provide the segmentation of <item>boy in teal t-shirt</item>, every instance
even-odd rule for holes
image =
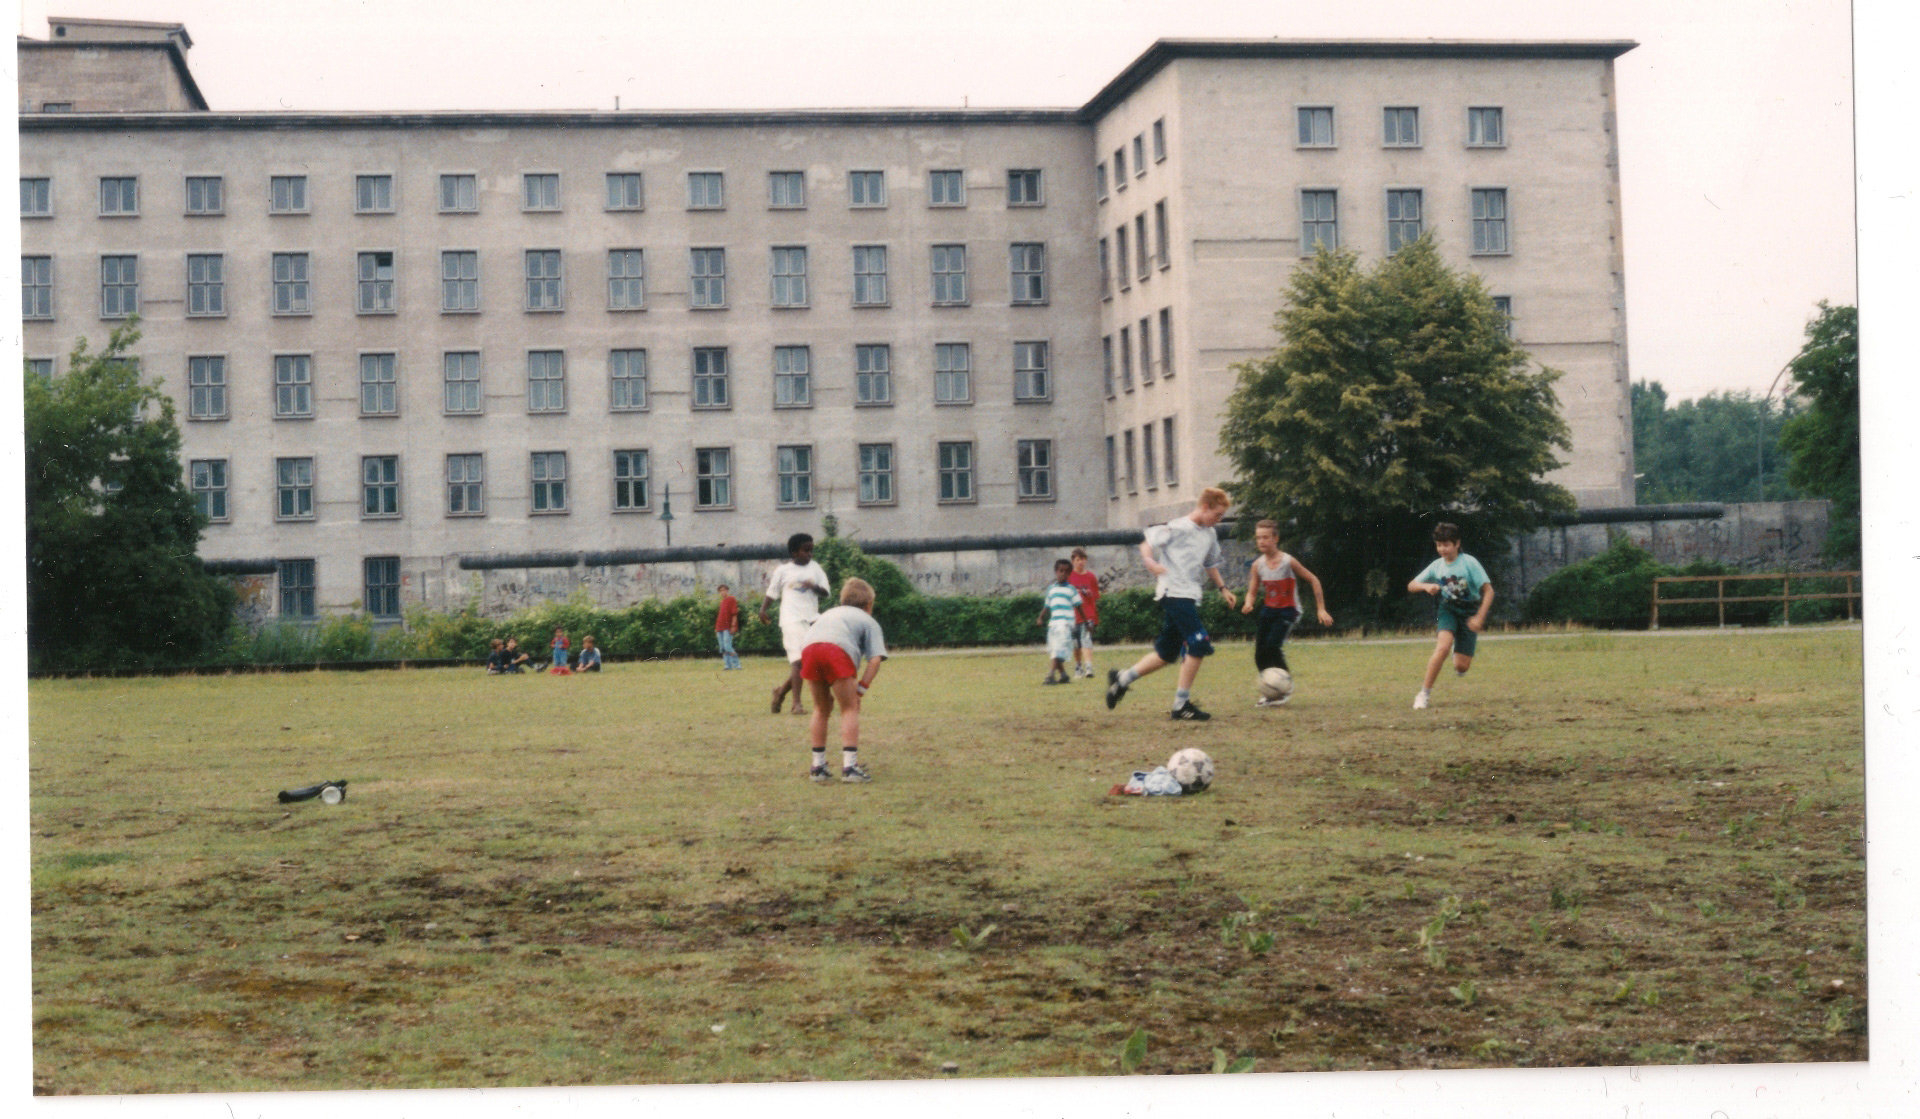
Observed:
[[[1453,656],[1456,675],[1464,676],[1471,665],[1479,632],[1483,631],[1495,592],[1480,562],[1462,551],[1459,527],[1443,522],[1434,526],[1433,539],[1439,557],[1408,584],[1408,592],[1432,594],[1436,597],[1436,644],[1426,667],[1423,686],[1413,699],[1413,710],[1429,708],[1431,690],[1450,652]]]

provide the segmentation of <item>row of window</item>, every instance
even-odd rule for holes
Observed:
[[[1135,428],[1127,428],[1117,436],[1106,436],[1107,489],[1110,499],[1119,499],[1123,482],[1126,495],[1138,494],[1144,477],[1144,488],[1152,492],[1162,485],[1171,487],[1179,484],[1174,417],[1165,417],[1156,423],[1151,421],[1139,427],[1137,444]],[[1136,446],[1140,452],[1139,464],[1144,470],[1136,474]],[[1159,434],[1159,454],[1156,453],[1156,428]]]
[[[1139,178],[1147,175],[1147,133],[1135,134],[1131,141],[1133,176]],[[1125,191],[1128,185],[1127,145],[1115,149],[1112,156],[1114,190]],[[1156,164],[1165,161],[1167,153],[1165,121],[1161,118],[1154,121],[1151,127],[1152,157]],[[1102,162],[1096,165],[1096,197],[1103,202],[1108,198],[1108,163]]]
[[[297,619],[314,618],[317,613],[316,593],[317,579],[316,561],[309,558],[276,560],[278,612],[281,618]],[[363,606],[367,614],[377,618],[398,618],[402,616],[401,603],[402,572],[400,556],[374,556],[363,559]]]
[[[1471,233],[1471,252],[1475,255],[1502,255],[1512,252],[1507,190],[1503,188],[1470,188],[1468,214]],[[1299,195],[1301,253],[1310,254],[1323,246],[1331,250],[1340,247],[1340,217],[1339,192],[1335,189],[1302,189]],[[1424,191],[1418,188],[1391,188],[1385,191],[1386,251],[1391,253],[1419,238],[1427,229]]]
[[[1123,392],[1133,392],[1136,352],[1141,385],[1155,381],[1156,366],[1161,377],[1174,376],[1172,311],[1169,307],[1160,309],[1157,316],[1158,328],[1157,362],[1153,317],[1141,317],[1136,324],[1121,327],[1116,335],[1103,336],[1102,345],[1105,395],[1110,399],[1116,395],[1116,385]]]
[[[268,214],[303,215],[313,212],[309,179],[305,174],[269,175],[266,196]],[[140,175],[99,176],[98,215],[105,217],[133,217],[141,213]],[[224,175],[189,175],[184,177],[183,212],[190,216],[220,216],[226,213],[227,191]],[[386,172],[354,176],[353,212],[360,214],[392,214],[398,212],[395,176]],[[438,213],[478,214],[482,195],[479,176],[470,173],[439,174],[436,196]],[[563,208],[562,174],[558,172],[522,172],[519,208],[524,212],[560,212]],[[647,207],[643,172],[607,172],[602,207],[608,211],[641,211]],[[857,209],[885,208],[888,204],[888,182],[884,170],[853,170],[846,173],[845,187],[848,206]],[[770,171],[767,176],[767,206],[771,209],[806,209],[808,204],[809,173],[802,171]],[[693,171],[686,174],[686,210],[722,210],[728,205],[724,171]],[[927,172],[926,199],[929,207],[964,208],[969,204],[965,170],[937,169]],[[1042,169],[1023,168],[1006,171],[1005,198],[1007,207],[1032,207],[1044,205]],[[53,179],[42,176],[20,178],[21,215],[25,217],[51,217],[54,213]]]
[[[313,253],[270,253],[270,310],[275,316],[305,316],[315,313]],[[522,308],[529,312],[560,312],[567,308],[568,289],[564,255],[558,248],[523,251]],[[185,256],[186,314],[191,317],[223,317],[228,309],[229,266],[225,253],[190,253]],[[393,314],[399,312],[396,252],[382,250],[355,253],[354,309],[357,314]],[[481,311],[480,253],[473,250],[445,250],[440,253],[440,311],[451,315]],[[770,305],[779,308],[806,308],[812,304],[811,253],[807,246],[775,246],[770,249]],[[99,256],[101,318],[116,319],[140,312],[141,265],[136,253]],[[646,252],[636,248],[606,252],[606,310],[640,311],[648,308]],[[1008,247],[1009,303],[1018,306],[1044,305],[1048,300],[1047,253],[1044,243],[1016,242]],[[687,295],[691,309],[719,309],[728,306],[728,261],[725,247],[690,248]],[[967,244],[934,244],[929,251],[931,302],[937,306],[962,306],[971,303]],[[890,247],[882,245],[852,246],[852,302],[855,307],[891,306]],[[29,320],[54,318],[54,257],[47,255],[22,256],[22,315]]]
[[[1142,283],[1150,279],[1155,265],[1164,270],[1171,266],[1167,202],[1163,199],[1153,203],[1153,241],[1149,242],[1148,214],[1144,211],[1134,216],[1131,226],[1124,221],[1117,226],[1111,239],[1112,249],[1110,256],[1110,238],[1102,237],[1098,244],[1102,298],[1111,298],[1116,274],[1120,291],[1130,290],[1133,275]],[[1130,243],[1133,247],[1130,262]]]
[[[272,418],[295,420],[316,417],[315,364],[311,353],[284,353],[272,356]],[[606,377],[608,409],[617,413],[649,411],[655,391],[647,348],[624,348],[607,351]],[[187,357],[187,418],[217,422],[231,417],[229,362],[225,354]],[[730,409],[734,403],[734,367],[728,347],[694,347],[686,393],[694,410]],[[393,351],[358,354],[359,415],[377,417],[399,416],[401,396],[399,355]],[[566,350],[531,350],[526,353],[525,394],[529,413],[560,413],[569,410],[569,383]],[[805,345],[774,346],[770,371],[775,408],[813,408],[817,389],[812,347]],[[442,411],[450,415],[479,415],[486,410],[480,351],[444,351],[441,356]],[[975,371],[971,342],[945,342],[932,345],[932,401],[939,405],[969,405],[975,402]],[[891,344],[855,344],[852,357],[853,404],[864,407],[890,407],[896,403],[895,374]],[[1046,403],[1054,392],[1048,341],[1012,342],[1012,399],[1017,403]],[[51,377],[52,359],[35,359]]]
[[[317,467],[313,455],[274,458],[273,520],[289,522],[316,520]],[[444,512],[449,517],[485,517],[488,507],[487,455],[478,452],[446,454],[443,478]],[[533,514],[566,514],[573,510],[574,496],[568,451],[535,451],[528,455],[527,508]],[[855,499],[863,507],[897,503],[898,451],[892,442],[861,442],[854,447]],[[772,476],[775,503],[778,508],[812,508],[816,499],[816,452],[811,443],[775,446]],[[400,456],[370,455],[360,458],[359,510],[363,519],[398,519],[403,515]],[[643,514],[655,510],[650,450],[622,449],[611,452],[611,511]],[[735,455],[731,447],[695,447],[692,508],[702,511],[731,510],[735,504]],[[935,443],[936,497],[939,503],[971,503],[977,500],[975,442],[962,440]],[[1051,501],[1055,496],[1052,440],[1023,439],[1015,441],[1015,495],[1020,501]],[[198,511],[212,524],[232,521],[229,459],[209,458],[189,461],[189,482]]]

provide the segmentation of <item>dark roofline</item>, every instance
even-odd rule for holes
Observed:
[[[165,41],[112,40],[104,41],[72,40],[51,41],[22,38],[17,39],[18,49],[41,49],[64,50],[87,49],[122,50],[162,50],[166,51],[174,69],[181,80],[196,110],[203,113],[208,109],[208,105],[192,74],[180,42],[171,38]],[[35,118],[22,116],[22,120]]]
[[[1083,121],[1094,122],[1173,60],[1185,58],[1234,59],[1579,59],[1610,61],[1639,45],[1631,40],[1583,41],[1363,40],[1212,40],[1163,39],[1156,42],[1085,104],[1079,112]]]
[[[910,109],[634,111],[555,110],[547,111],[320,112],[222,112],[25,114],[17,118],[21,132],[65,131],[282,130],[405,129],[427,127],[549,127],[594,128],[698,126],[962,124],[1081,124],[1079,110],[1063,109]]]

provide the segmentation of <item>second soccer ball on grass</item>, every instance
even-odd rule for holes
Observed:
[[[1167,769],[1186,793],[1197,793],[1209,787],[1215,776],[1215,766],[1209,755],[1197,748],[1184,748],[1171,756],[1167,764]]]
[[[1289,671],[1278,667],[1270,667],[1261,671],[1258,686],[1261,696],[1270,701],[1283,699],[1289,696],[1294,688]]]

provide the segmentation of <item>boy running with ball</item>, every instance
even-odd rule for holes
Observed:
[[[1300,616],[1296,593],[1296,577],[1311,586],[1316,603],[1318,620],[1322,626],[1332,626],[1333,619],[1324,607],[1324,596],[1318,578],[1294,557],[1279,549],[1278,522],[1263,519],[1256,526],[1255,543],[1260,555],[1250,564],[1248,587],[1242,613],[1253,613],[1258,605],[1255,656],[1258,672],[1274,667],[1289,671],[1283,648],[1285,639]],[[1291,695],[1270,700],[1262,696],[1256,700],[1256,708],[1287,704]]]
[[[1106,699],[1107,708],[1113,709],[1137,679],[1179,660],[1178,684],[1170,717],[1182,721],[1204,721],[1212,717],[1192,702],[1190,693],[1203,659],[1214,651],[1199,615],[1202,575],[1220,591],[1231,610],[1238,602],[1218,572],[1222,559],[1215,528],[1229,507],[1230,499],[1222,489],[1204,488],[1192,513],[1147,530],[1139,549],[1146,568],[1156,576],[1156,598],[1161,604],[1164,625],[1153,649],[1129,669],[1110,671]]]
[[[1427,664],[1423,686],[1413,699],[1413,710],[1428,709],[1431,690],[1450,651],[1453,655],[1456,676],[1465,676],[1472,663],[1478,633],[1483,630],[1495,591],[1478,559],[1461,551],[1461,532],[1456,525],[1443,522],[1436,525],[1432,533],[1438,558],[1408,584],[1409,593],[1426,593],[1436,597],[1436,644]]]
[[[875,595],[870,585],[860,578],[849,578],[843,586],[839,605],[823,613],[809,626],[798,669],[810,687],[815,702],[810,727],[811,763],[809,778],[818,784],[832,780],[826,761],[826,737],[829,718],[836,701],[841,709],[842,766],[839,779],[849,783],[865,783],[872,779],[858,760],[861,697],[869,690],[887,654],[881,627],[870,615]],[[856,682],[856,667],[864,661],[864,671]]]

